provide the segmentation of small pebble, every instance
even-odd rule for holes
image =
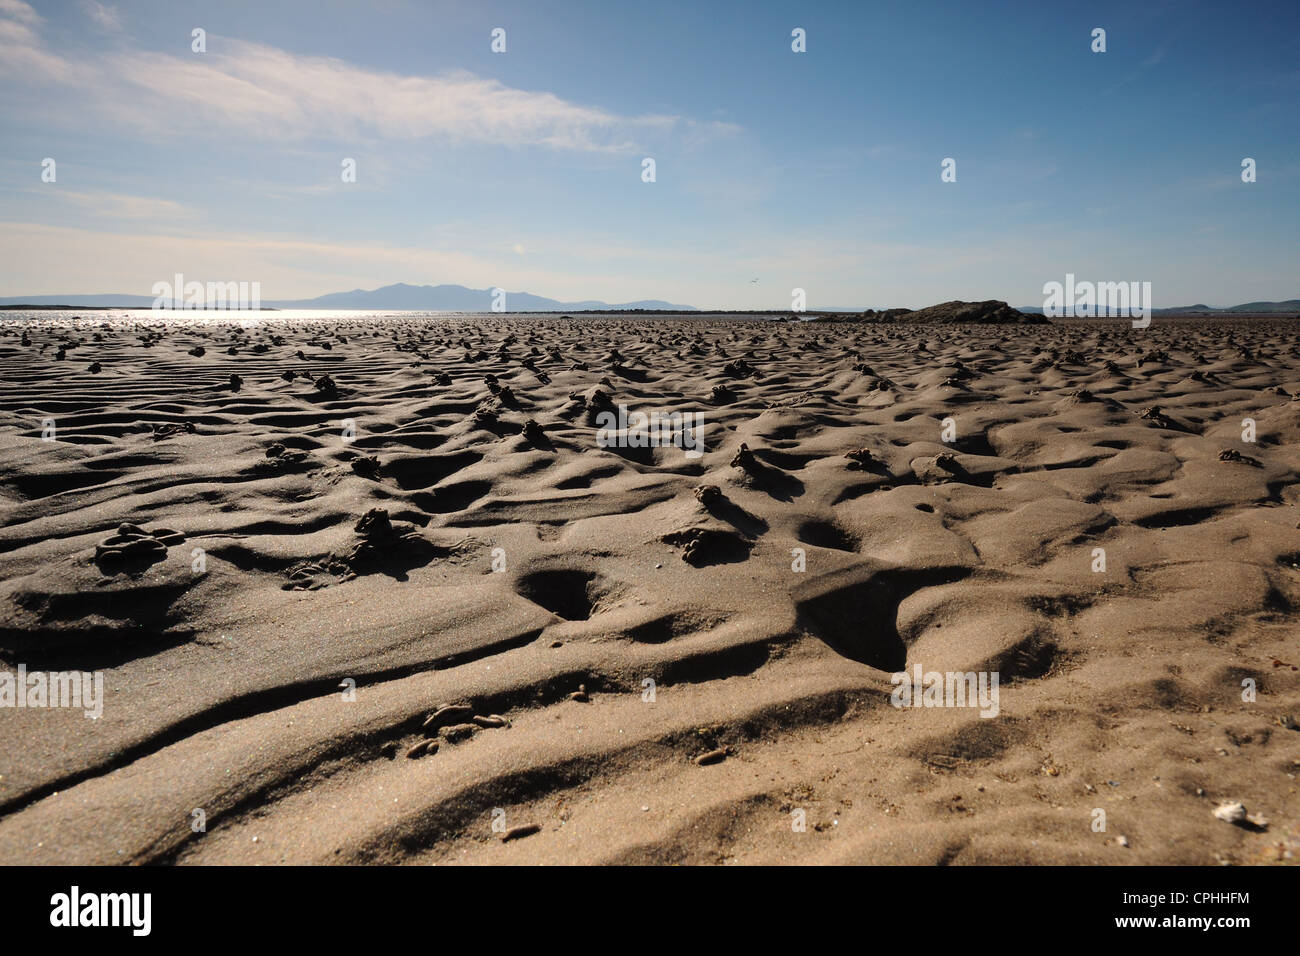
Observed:
[[[1213,812],[1214,816],[1221,821],[1237,825],[1245,825],[1259,829],[1265,829],[1269,826],[1267,820],[1257,815],[1248,814],[1247,810],[1241,802],[1226,802],[1219,805]]]
[[[439,747],[437,740],[427,739],[418,742],[405,752],[408,759],[416,759],[422,756],[436,753]]]
[[[525,824],[508,829],[501,836],[501,841],[505,842],[530,836],[540,832],[541,828],[539,824]]]
[[[1238,802],[1220,804],[1213,812],[1216,818],[1225,822],[1234,823],[1240,822],[1246,818],[1246,811],[1244,805]]]
[[[424,722],[423,729],[427,731],[433,731],[443,726],[462,723],[473,717],[473,708],[465,705],[446,705],[439,708],[429,717]]]

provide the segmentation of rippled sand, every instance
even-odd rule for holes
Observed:
[[[587,862],[1193,863],[1290,861],[1299,849],[1300,684],[1300,322],[1262,319],[1005,327],[860,325],[729,320],[468,317],[183,325],[99,318],[0,322],[0,669],[103,671],[103,717],[68,708],[0,709],[0,863]],[[999,710],[891,707],[891,671],[998,672]],[[703,457],[678,448],[598,447],[598,415],[622,403],[632,411],[703,413]],[[1231,826],[1211,813],[1224,800],[1241,800],[1267,827]]]

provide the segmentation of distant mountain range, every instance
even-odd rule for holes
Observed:
[[[1253,302],[1227,307],[1216,307],[1200,304],[1179,307],[1159,308],[1151,310],[1154,315],[1163,315],[1203,313],[1221,314],[1234,313],[1300,313],[1300,298],[1278,302],[1262,301]],[[1045,310],[1040,305],[1030,307],[1019,307],[1019,311],[1030,313],[1041,313]]]
[[[263,300],[263,308],[296,309],[488,312],[492,310],[492,291],[449,284],[416,286],[404,283],[398,283],[371,290],[358,289],[299,300]],[[697,312],[697,307],[658,300],[643,300],[612,304],[597,300],[564,302],[523,292],[506,292],[505,312],[611,311],[638,310],[677,312]],[[46,307],[63,306],[74,308],[151,308],[154,297],[141,295],[104,294],[100,295],[43,295],[0,298],[0,308],[29,305]],[[1278,302],[1258,301],[1227,307],[1215,307],[1202,304],[1153,310],[1154,314],[1300,313],[1300,298]],[[1042,306],[1022,306],[1019,311],[1031,314],[1043,314]],[[818,312],[861,312],[859,308],[814,310]],[[759,313],[764,310],[721,310]]]
[[[417,286],[399,283],[372,290],[359,289],[300,300],[263,300],[263,308],[288,309],[336,309],[418,311],[459,311],[482,312],[492,311],[493,298],[491,289],[477,290],[458,285]],[[650,300],[611,304],[596,300],[564,302],[523,292],[506,292],[504,304],[506,312],[620,310],[642,309],[686,312],[697,311],[693,306]],[[83,307],[148,308],[153,305],[154,296],[106,294],[102,295],[44,295],[0,298],[0,306],[26,305]]]

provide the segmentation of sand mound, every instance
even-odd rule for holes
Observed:
[[[896,323],[938,325],[1005,325],[1050,324],[1049,320],[1038,314],[1020,312],[1001,300],[970,302],[955,300],[917,310],[899,309],[876,310],[871,309],[862,313],[821,315],[810,321],[828,323]]]
[[[1015,324],[1049,324],[1047,319],[1041,315],[1021,312],[1011,307],[1005,301],[991,300],[979,302],[965,302],[955,300],[895,316],[890,320],[914,324],[965,324],[988,325]]]

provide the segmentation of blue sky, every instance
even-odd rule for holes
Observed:
[[[263,299],[295,298],[396,282],[502,287],[566,300],[659,298],[709,308],[789,308],[792,288],[805,288],[809,308],[919,306],[958,297],[1041,304],[1048,280],[1151,281],[1156,307],[1300,296],[1300,57],[1300,3],[1069,3],[455,2],[187,2],[183,0],[0,0],[0,294],[145,293],[178,271],[198,281],[260,281]],[[1256,159],[1258,182],[1241,182],[1242,158]],[[956,159],[957,182],[940,182],[940,161]],[[491,30],[505,28],[507,52],[491,53]],[[357,183],[341,182],[340,162],[356,159]],[[641,182],[642,158],[655,158],[657,182]],[[793,28],[807,31],[807,53],[791,52]],[[1106,29],[1106,53],[1090,51],[1093,28]],[[191,52],[193,28],[206,30],[206,53]],[[56,160],[56,183],[41,182],[43,158]]]

